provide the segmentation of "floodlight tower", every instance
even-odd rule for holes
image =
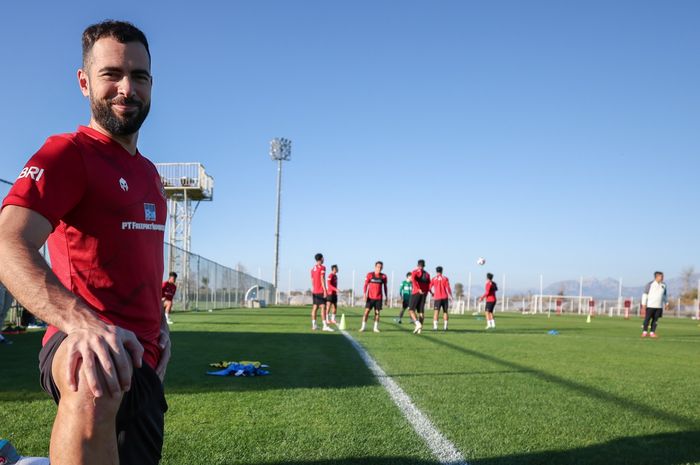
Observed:
[[[191,242],[191,223],[200,201],[213,201],[214,179],[206,173],[204,166],[200,163],[160,163],[156,165],[162,181],[168,201],[168,212],[170,221],[169,230],[169,271],[177,272],[182,283],[183,290],[180,294],[184,299],[185,308],[188,307],[190,280],[189,258]]]
[[[276,218],[275,247],[275,258],[274,265],[273,286],[275,289],[275,303],[278,304],[278,291],[277,293],[278,283],[279,253],[280,210],[281,212],[281,190],[282,168],[282,162],[291,160],[291,140],[284,138],[273,138],[270,143],[270,155],[272,160],[278,162],[277,185]]]

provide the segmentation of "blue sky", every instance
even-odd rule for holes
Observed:
[[[80,64],[80,34],[86,25],[107,18],[129,19],[147,32],[153,57],[154,93],[151,113],[141,132],[140,150],[156,162],[201,161],[216,180],[215,202],[199,206],[193,227],[192,251],[227,265],[244,264],[252,273],[271,279],[273,259],[275,167],[267,155],[272,136],[293,139],[293,160],[284,166],[280,285],[286,290],[288,270],[292,269],[294,287],[306,287],[313,254],[320,251],[341,267],[341,287],[349,287],[350,270],[366,273],[379,258],[399,276],[424,257],[431,269],[440,263],[453,281],[464,281],[468,272],[507,274],[510,287],[538,287],[540,272],[548,282],[581,276],[622,277],[627,285],[640,284],[658,267],[674,277],[687,265],[700,266],[698,200],[700,97],[700,3],[693,1],[483,1],[327,1],[216,2],[14,2],[4,7],[0,33],[4,111],[0,113],[0,177],[12,179],[50,133],[69,132],[88,121],[88,106],[77,88],[75,73]],[[489,261],[484,269],[474,265],[480,255]]]

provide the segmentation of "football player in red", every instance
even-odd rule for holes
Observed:
[[[163,282],[162,287],[162,301],[166,319],[167,324],[174,324],[170,317],[170,315],[173,303],[173,299],[177,289],[177,287],[175,283],[177,278],[177,273],[173,272],[169,272],[169,277],[167,281]]]
[[[338,269],[338,265],[331,265],[331,272],[327,279],[327,289],[326,310],[327,324],[336,324],[336,320],[338,296],[338,276],[337,278]]]
[[[87,27],[82,36],[82,65],[76,76],[81,91],[90,103],[90,122],[73,133],[51,136],[28,161],[2,205],[0,221],[0,279],[24,307],[49,324],[39,356],[41,385],[58,405],[50,440],[50,461],[53,465],[118,464],[154,465],[160,462],[167,405],[162,384],[170,355],[169,331],[161,304],[164,261],[163,252],[167,207],[164,189],[157,169],[137,148],[140,129],[150,110],[152,85],[150,49],[144,33],[128,22],[109,20]],[[50,267],[37,251],[46,241],[49,247]]]
[[[417,267],[411,272],[412,293],[409,305],[409,313],[415,324],[414,334],[421,334],[424,319],[424,312],[427,296],[430,291],[430,275],[424,270],[426,261],[422,259],[417,261]]]
[[[374,271],[367,274],[364,285],[364,294],[366,301],[365,309],[360,330],[360,332],[364,332],[370,311],[374,309],[374,326],[373,331],[376,333],[380,332],[379,329],[380,313],[383,307],[383,302],[388,299],[387,284],[387,276],[382,272],[383,268],[383,262],[377,260]]]
[[[317,330],[317,325],[316,320],[319,307],[322,313],[323,331],[334,331],[327,324],[326,304],[327,292],[325,273],[326,269],[324,265],[324,258],[321,253],[317,253],[315,256],[316,263],[311,270],[312,300],[312,310],[311,314],[312,322],[312,330]]]
[[[439,311],[443,310],[444,330],[447,331],[449,318],[448,315],[449,303],[452,299],[452,293],[448,277],[443,275],[443,267],[439,265],[436,269],[436,275],[431,281],[430,287],[431,291],[434,296],[434,307],[433,330],[438,330]]]
[[[486,300],[485,312],[487,321],[487,325],[486,329],[496,329],[495,320],[493,315],[497,301],[496,294],[498,288],[496,284],[493,280],[493,273],[487,273],[487,280],[485,286],[485,291],[483,295],[478,298],[479,302]]]

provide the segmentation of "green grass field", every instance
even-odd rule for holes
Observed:
[[[658,340],[640,340],[640,319],[623,320],[598,317],[589,325],[580,317],[497,315],[498,329],[485,333],[483,321],[471,316],[452,316],[450,332],[425,330],[421,336],[411,335],[412,325],[392,323],[396,310],[386,310],[380,333],[357,333],[360,311],[345,309],[350,332],[472,464],[675,464],[700,463],[700,375],[700,329],[694,320],[661,319]],[[309,331],[309,308],[292,308],[176,314],[173,329],[174,356],[166,380],[168,406],[163,464],[426,464],[437,462],[343,335]],[[12,337],[14,345],[0,347],[0,437],[10,437],[24,455],[46,455],[55,406],[38,387],[37,359],[41,332]],[[221,378],[204,376],[209,361],[255,359],[270,364],[271,376],[257,378]],[[546,334],[549,329],[561,331],[557,337]]]

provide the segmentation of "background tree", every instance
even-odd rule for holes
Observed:
[[[682,278],[683,282],[683,292],[684,294],[690,291],[691,289],[693,278],[695,271],[693,266],[690,266],[683,269],[681,273]]]
[[[462,283],[458,282],[455,285],[454,291],[455,295],[458,300],[461,300],[464,295],[464,286]]]
[[[693,304],[698,297],[698,290],[695,284],[694,280],[695,274],[695,270],[693,266],[689,266],[682,270],[681,275],[683,282],[683,289],[681,295],[681,302],[685,305]]]

